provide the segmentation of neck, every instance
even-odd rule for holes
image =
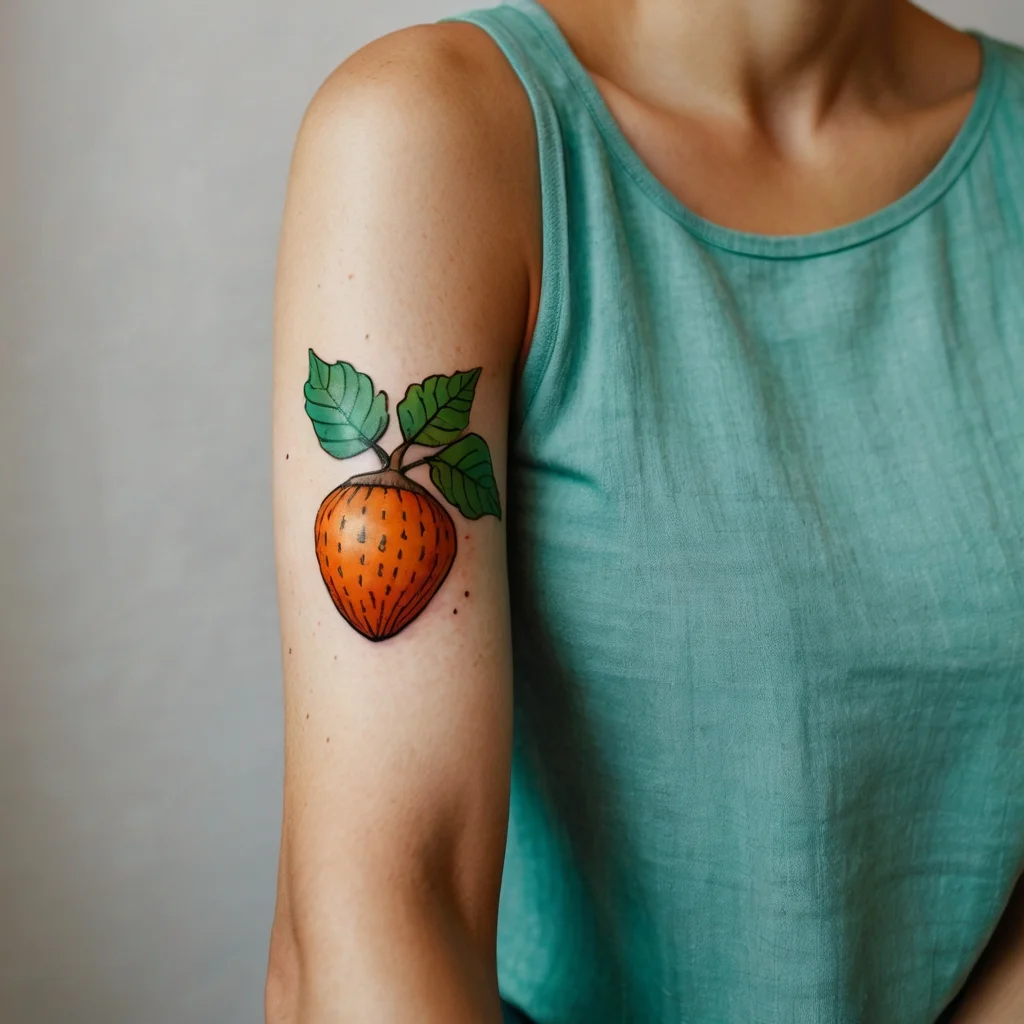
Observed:
[[[563,26],[581,58],[595,76],[639,99],[665,109],[700,109],[710,115],[770,121],[777,116],[812,123],[821,121],[836,104],[855,95],[862,98],[881,95],[902,76],[896,62],[909,21],[915,21],[919,12],[904,0],[585,0],[544,0],[545,5]]]

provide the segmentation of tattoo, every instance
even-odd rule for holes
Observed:
[[[320,572],[337,609],[352,627],[373,642],[391,638],[417,618],[438,591],[454,563],[457,550],[456,526],[450,514],[431,492],[406,475],[415,466],[429,465],[431,481],[441,496],[470,521],[489,515],[501,518],[500,500],[488,447],[481,435],[466,432],[481,368],[431,377],[409,387],[397,410],[403,441],[389,454],[379,444],[389,425],[388,394],[376,391],[372,379],[345,362],[326,363],[309,349],[309,379],[305,385],[305,407],[323,450],[341,460],[374,450],[383,462],[379,471],[351,477],[324,498],[315,520],[315,549]],[[435,450],[408,465],[404,460],[413,446]]]

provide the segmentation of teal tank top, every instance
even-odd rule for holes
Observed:
[[[914,190],[872,216],[836,229],[785,238],[738,232],[701,219],[664,188],[630,146],[553,20],[534,0],[461,15],[492,35],[526,88],[535,115],[542,182],[543,276],[539,315],[512,427],[508,488],[516,721],[510,821],[500,905],[498,952],[501,994],[539,1024],[931,1024],[942,1014],[984,947],[1024,866],[1024,51],[980,34],[985,67],[973,109],[944,158]]]

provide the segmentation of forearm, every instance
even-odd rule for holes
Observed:
[[[966,982],[950,1024],[1020,1024],[1024,1019],[1024,883],[1019,883],[985,951]]]
[[[499,1024],[501,1018],[493,953],[483,949],[453,914],[438,908],[427,913],[415,906],[378,906],[355,912],[347,927],[297,935],[293,927],[275,925],[267,992],[266,1024],[373,1024],[411,1019],[426,1024]]]

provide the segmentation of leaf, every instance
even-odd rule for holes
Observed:
[[[403,436],[406,441],[433,447],[447,444],[457,439],[469,424],[470,411],[481,370],[479,367],[468,371],[458,372],[450,376],[436,375],[427,378],[420,384],[411,384],[397,409]]]
[[[431,480],[448,502],[455,506],[467,519],[474,520],[486,515],[501,517],[500,499],[487,444],[479,434],[468,434],[425,460],[430,466]]]
[[[385,432],[389,422],[386,392],[376,392],[371,378],[345,362],[339,361],[331,365],[321,360],[310,348],[309,353],[309,378],[304,387],[305,407],[324,450],[338,459],[349,458],[368,450]]]

